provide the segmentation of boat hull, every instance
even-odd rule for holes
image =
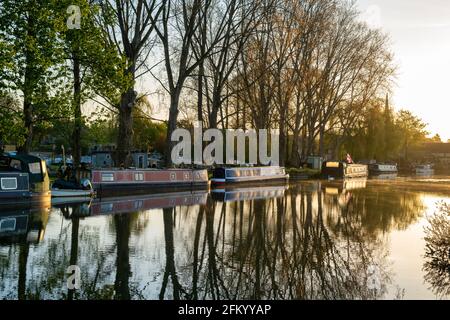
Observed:
[[[53,188],[51,192],[52,197],[58,197],[73,198],[84,197],[89,198],[93,196],[94,196],[94,191],[90,190],[86,190],[66,189],[61,189]]]
[[[371,165],[369,166],[369,170],[370,174],[374,175],[389,174],[393,174],[398,173],[398,167],[395,165],[375,164],[376,165]]]

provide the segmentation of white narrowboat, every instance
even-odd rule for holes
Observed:
[[[370,164],[369,167],[369,173],[375,175],[380,174],[397,173],[398,171],[398,166],[395,164],[388,164],[376,163],[374,164]]]
[[[210,182],[214,185],[218,185],[240,183],[244,183],[268,181],[286,181],[290,178],[284,167],[274,166],[268,166],[266,167],[227,167],[215,168],[213,172],[213,176]]]

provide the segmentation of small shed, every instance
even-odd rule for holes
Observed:
[[[92,166],[92,167],[97,168],[109,168],[114,166],[114,163],[113,158],[111,152],[107,151],[93,151],[91,156]]]
[[[132,159],[133,161],[134,167],[138,168],[143,169],[148,167],[148,154],[144,152],[134,152],[130,155],[132,155]]]
[[[324,162],[324,158],[319,156],[309,156],[307,159],[307,163],[308,167],[312,169],[319,170],[322,168],[322,163]]]

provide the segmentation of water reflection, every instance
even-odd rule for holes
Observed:
[[[395,284],[396,276],[392,271],[387,235],[396,230],[403,230],[420,219],[424,211],[420,193],[406,192],[392,192],[391,186],[369,185],[366,180],[322,181],[271,187],[226,189],[210,192],[190,192],[105,199],[97,199],[91,202],[59,203],[53,207],[51,215],[38,210],[31,221],[29,213],[2,213],[0,218],[17,217],[16,227],[13,233],[12,223],[6,223],[4,237],[0,232],[0,272],[3,278],[0,285],[0,298],[15,299],[273,299],[369,299],[394,298],[391,288]],[[82,285],[80,290],[68,290],[66,269],[70,265],[79,265],[82,271]],[[36,224],[29,222],[39,220],[42,230],[48,229],[45,238],[38,243],[25,241]],[[21,216],[29,217],[25,229]]]
[[[425,279],[431,286],[431,288],[436,295],[440,297],[445,297],[450,295],[450,208],[448,204],[440,203],[438,206],[436,213],[428,218],[429,225],[427,226],[425,231],[426,251],[424,267],[425,273],[426,271]]]

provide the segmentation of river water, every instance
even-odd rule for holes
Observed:
[[[202,191],[104,199],[83,203],[42,205],[30,208],[0,208],[0,299],[448,299],[450,295],[450,257],[449,238],[450,228],[435,230],[430,221],[444,203],[450,203],[450,179],[445,177],[397,178],[384,180],[312,181],[254,188],[241,187],[213,192]],[[67,268],[72,265],[79,267],[79,290],[69,290]],[[445,253],[437,256],[430,245],[440,243]],[[448,240],[432,239],[439,236]]]

